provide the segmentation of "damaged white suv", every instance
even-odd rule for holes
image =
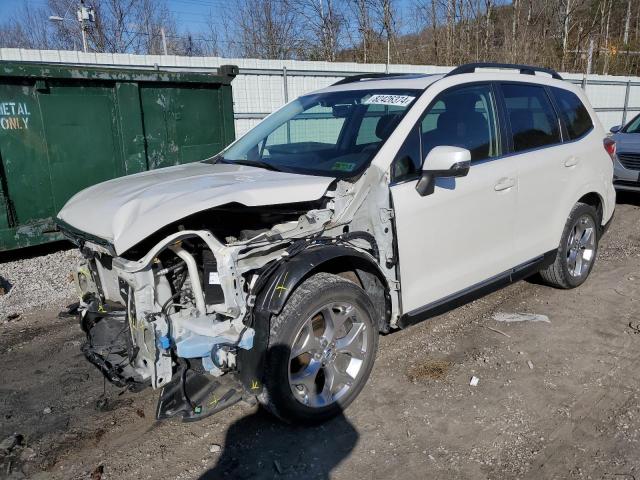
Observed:
[[[108,181],[80,192],[59,212],[59,227],[79,246],[85,258],[76,274],[81,293],[80,322],[88,337],[82,351],[114,384],[135,389],[149,385],[161,389],[157,418],[177,416],[194,421],[242,400],[257,399],[277,416],[290,421],[321,421],[338,413],[357,397],[372,370],[380,332],[406,327],[507,283],[539,271],[548,284],[568,289],[584,283],[595,262],[599,238],[614,213],[615,195],[612,180],[614,149],[582,92],[549,70],[514,65],[470,64],[443,75],[354,76],[287,104],[215,157],[202,162],[156,170]]]

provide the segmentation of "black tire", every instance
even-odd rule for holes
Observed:
[[[600,230],[598,213],[594,207],[590,205],[582,203],[577,203],[573,208],[567,220],[554,261],[552,264],[540,271],[540,275],[544,282],[551,286],[558,288],[567,289],[575,288],[582,284],[588,277],[596,260]],[[579,221],[589,216],[595,228],[593,232],[594,238],[594,243],[592,257],[588,264],[580,275],[572,275],[570,271],[570,264],[569,260],[570,248],[569,241],[573,231]]]
[[[296,288],[280,314],[271,319],[269,345],[267,353],[263,392],[257,398],[265,408],[284,421],[311,424],[323,422],[341,413],[357,396],[365,385],[374,363],[378,342],[378,324],[373,304],[363,289],[357,285],[338,276],[326,273],[318,273],[309,278]],[[360,339],[364,358],[354,379],[342,397],[332,403],[322,406],[311,406],[303,404],[293,393],[293,388],[301,388],[290,385],[291,351],[299,333],[312,316],[326,305],[346,301],[356,308],[358,322],[364,324],[363,331],[368,332]],[[349,362],[350,356],[344,359]],[[325,367],[320,367],[323,372]]]

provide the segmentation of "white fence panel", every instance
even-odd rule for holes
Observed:
[[[349,74],[386,72],[385,64],[364,64],[340,62],[322,62],[285,60],[239,59],[215,57],[185,57],[177,56],[118,54],[49,50],[7,49],[0,49],[0,60],[30,61],[123,67],[157,68],[188,71],[213,71],[222,64],[234,64],[240,66],[240,73],[233,83],[236,134],[241,135],[258,123],[265,116],[289,101],[301,95],[327,86]],[[585,91],[603,124],[607,128],[622,123],[624,117],[627,121],[640,112],[640,77],[590,75]],[[453,67],[406,65],[389,65],[390,73],[445,73]],[[574,83],[583,83],[583,75],[566,73],[562,77]]]

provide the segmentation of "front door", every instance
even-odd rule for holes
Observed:
[[[472,156],[472,164],[467,176],[460,178],[438,178],[434,193],[423,197],[416,192],[417,175],[407,175],[406,171],[419,170],[407,161],[404,152],[412,150],[402,147],[393,170],[401,173],[391,190],[395,213],[403,312],[408,313],[463,291],[509,269],[514,266],[514,235],[513,226],[516,213],[517,179],[516,170],[508,158],[501,158],[501,144],[493,90],[490,84],[475,84],[444,91],[427,109],[423,117],[408,139],[408,143],[419,141],[422,159],[437,145],[449,145],[470,149]]]

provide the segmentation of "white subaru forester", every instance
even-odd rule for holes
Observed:
[[[615,149],[581,90],[563,81],[555,71],[519,65],[469,64],[442,75],[368,75],[352,77],[288,103],[219,154],[203,162],[160,169],[105,182],[75,195],[58,215],[59,226],[80,248],[85,258],[75,275],[80,292],[80,322],[88,337],[82,352],[114,384],[134,389],[149,386],[162,389],[156,416],[195,420],[217,412],[239,400],[257,400],[282,419],[315,423],[337,414],[357,397],[370,374],[380,334],[421,321],[508,283],[537,272],[552,286],[573,289],[585,281],[594,265],[600,237],[614,214],[615,196],[612,179]]]

